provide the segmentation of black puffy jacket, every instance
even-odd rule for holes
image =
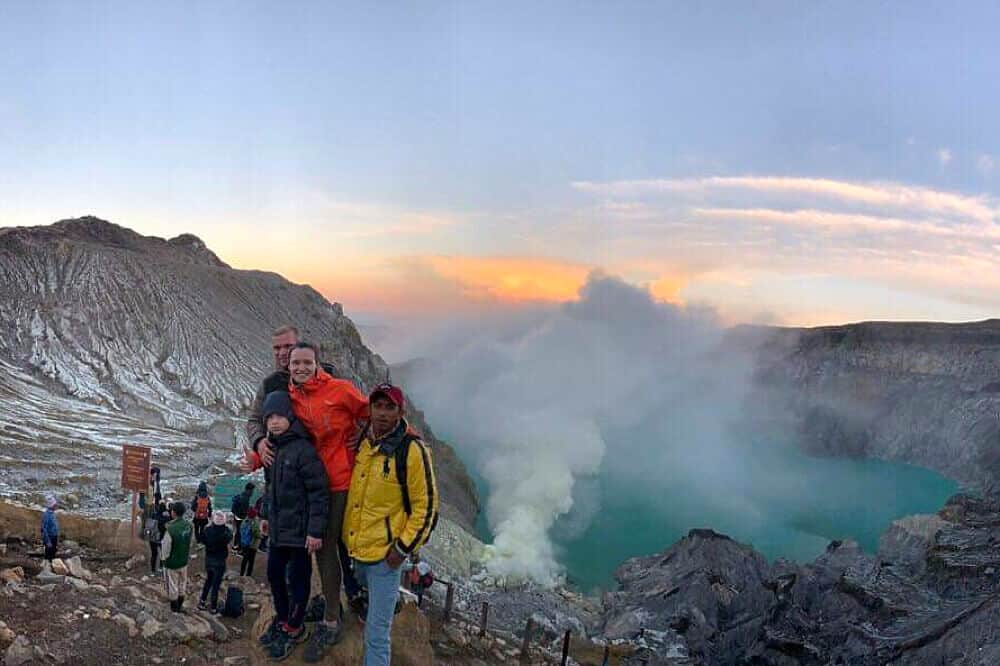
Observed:
[[[233,534],[231,530],[224,525],[217,525],[212,522],[204,531],[202,535],[202,541],[205,546],[206,566],[225,566],[228,554],[229,545],[233,538]]]
[[[268,436],[275,449],[275,459],[272,465],[262,515],[268,522],[269,543],[274,546],[304,547],[306,537],[324,538],[327,526],[330,499],[328,478],[323,464],[319,458],[301,423],[294,419],[290,429],[279,437]]]

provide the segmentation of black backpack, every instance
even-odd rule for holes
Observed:
[[[225,617],[236,618],[240,617],[244,612],[244,599],[242,590],[238,587],[231,585],[227,588],[225,601],[220,614]]]
[[[412,443],[420,439],[417,435],[407,432],[393,454],[397,479],[400,483],[403,507],[408,516],[412,514],[412,506],[408,489],[407,461],[409,448]],[[432,515],[425,543],[437,525],[439,515],[436,510]],[[362,433],[362,438],[368,434],[366,425],[366,432]],[[425,458],[425,465],[429,462]]]

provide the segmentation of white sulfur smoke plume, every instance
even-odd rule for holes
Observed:
[[[605,275],[594,274],[582,290],[578,300],[549,310],[537,310],[514,321],[463,327],[461,336],[439,336],[426,370],[411,378],[411,389],[438,430],[455,442],[491,485],[486,511],[495,538],[488,566],[493,573],[553,584],[561,575],[552,538],[553,528],[562,516],[575,518],[579,530],[597,507],[574,508],[574,497],[584,490],[580,483],[610,469],[620,479],[636,483],[636,492],[654,493],[665,467],[675,476],[725,468],[724,451],[718,444],[726,437],[726,428],[742,401],[747,368],[719,351],[722,330],[709,309],[688,309],[655,301],[647,292]],[[710,473],[711,483],[718,483],[720,473]]]

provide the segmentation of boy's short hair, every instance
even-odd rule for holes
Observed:
[[[315,360],[317,365],[321,364],[320,363],[320,354],[319,347],[312,343],[305,341],[300,340],[293,346],[292,351],[299,349],[311,349],[314,353]]]
[[[180,501],[176,501],[171,505],[170,510],[175,513],[178,517],[182,517],[186,511],[186,507],[184,503]]]

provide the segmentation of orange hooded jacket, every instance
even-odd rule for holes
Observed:
[[[326,469],[332,492],[349,490],[355,454],[346,446],[355,432],[357,421],[369,419],[368,402],[364,395],[349,381],[332,377],[322,369],[317,369],[316,375],[300,386],[290,381],[289,388],[294,413],[312,437],[315,448]]]

